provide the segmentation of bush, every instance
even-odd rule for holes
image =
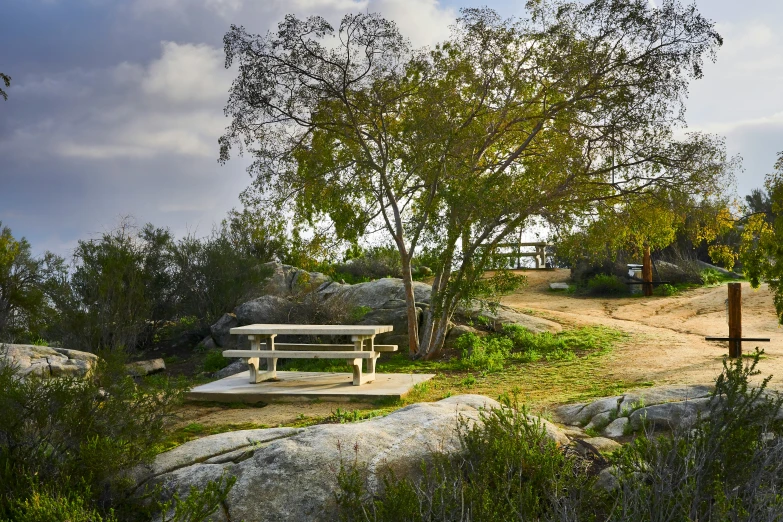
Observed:
[[[614,275],[597,274],[588,280],[582,293],[595,296],[616,296],[628,294],[629,292],[628,286],[618,277]]]
[[[760,352],[749,363],[739,359],[730,363],[724,362],[724,372],[717,378],[715,390],[709,401],[709,409],[696,428],[675,430],[670,437],[655,437],[650,431],[625,448],[617,460],[619,485],[618,500],[610,520],[662,520],[665,512],[667,520],[780,520],[783,516],[783,497],[779,494],[783,487],[783,430],[777,415],[783,402],[779,397],[765,394],[768,378],[757,388],[750,387],[750,378],[760,373],[755,370]]]
[[[654,290],[654,294],[661,296],[672,296],[677,294],[678,292],[677,288],[672,285],[668,284],[664,284],[657,286]]]
[[[214,350],[207,353],[203,365],[204,371],[208,373],[213,373],[218,371],[226,367],[231,362],[223,356],[221,351]]]
[[[85,379],[20,377],[16,368],[0,364],[0,511],[0,520],[114,520],[114,512],[120,520],[149,520],[156,509],[163,505],[159,494],[146,508],[132,496],[133,482],[125,473],[140,463],[149,462],[166,437],[164,425],[181,397],[184,386],[166,379],[150,378],[137,381],[127,375],[121,351],[115,351],[100,359],[91,376]],[[227,482],[220,485],[224,491],[231,487]]]
[[[453,457],[435,453],[423,469],[423,476],[419,480],[398,476],[388,470],[383,477],[383,487],[379,494],[371,495],[365,485],[363,470],[343,463],[339,472],[337,502],[341,521],[456,521],[479,520],[494,521],[517,520],[560,520],[563,515],[588,512],[593,478],[583,472],[581,461],[563,453],[548,439],[542,426],[531,420],[523,409],[518,411],[509,407],[481,413],[482,422],[470,425],[464,420],[459,429],[462,452]]]
[[[510,356],[513,343],[510,339],[504,336],[489,336],[482,338],[470,332],[459,337],[456,341],[455,345],[457,349],[461,351],[460,366],[465,369],[492,372],[502,370],[505,364],[506,359]]]
[[[614,521],[733,520],[783,520],[783,420],[777,419],[783,399],[765,392],[769,377],[754,389],[750,383],[760,356],[758,352],[750,363],[740,360],[724,364],[724,371],[718,378],[706,412],[693,427],[684,427],[659,438],[649,429],[613,455],[610,461],[577,458],[569,448],[558,448],[546,438],[541,427],[507,400],[504,408],[482,413],[482,422],[470,425],[464,420],[460,426],[461,453],[451,457],[436,452],[428,459],[419,478],[399,477],[386,470],[380,490],[370,492],[363,471],[359,466],[342,463],[338,476],[337,503],[341,520],[382,521],[405,520],[427,521],[510,520]],[[595,474],[612,463],[618,486],[609,492],[596,487]]]
[[[712,268],[707,268],[701,271],[700,275],[704,285],[711,286],[715,285],[720,284],[723,279],[722,274],[716,270]]]

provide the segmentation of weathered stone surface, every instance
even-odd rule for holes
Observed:
[[[230,313],[226,313],[214,324],[210,327],[211,335],[218,347],[225,348],[236,345],[238,336],[232,336],[229,329],[240,326],[238,321],[235,315]]]
[[[265,286],[263,290],[263,294],[285,297],[304,292],[309,292],[314,291],[332,279],[319,272],[310,272],[288,265],[284,265],[278,262],[271,262],[264,265],[272,270],[272,274]]]
[[[569,287],[568,283],[562,282],[554,282],[549,284],[549,288],[553,290],[567,290],[570,288]]]
[[[595,427],[606,423],[609,418],[609,412],[614,411],[617,417],[627,417],[635,410],[645,406],[650,406],[664,403],[681,401],[708,397],[713,391],[713,385],[665,385],[657,387],[630,391],[626,394],[598,400],[588,404],[578,404],[566,405],[556,408],[554,412],[554,419],[562,424]],[[602,415],[596,421],[590,424],[597,415]]]
[[[129,374],[135,376],[144,376],[165,371],[166,369],[164,359],[158,358],[150,360],[136,361],[126,364],[126,368]]]
[[[596,448],[599,452],[604,453],[609,453],[613,452],[621,447],[620,444],[608,438],[602,437],[592,437],[583,439],[583,441],[591,445]]]
[[[450,453],[460,449],[456,428],[460,417],[473,421],[480,420],[480,408],[500,407],[496,401],[479,395],[461,395],[436,402],[410,405],[386,416],[357,423],[318,425],[298,430],[254,430],[216,435],[195,441],[158,456],[153,466],[139,476],[152,477],[147,484],[161,483],[186,496],[191,486],[202,487],[210,480],[218,479],[224,471],[238,479],[224,504],[225,509],[213,515],[212,520],[245,520],[262,521],[295,520],[335,520],[333,501],[340,462],[356,464],[366,470],[371,489],[380,486],[381,473],[388,468],[400,476],[420,473],[420,462],[430,456],[433,450]]]
[[[9,344],[0,344],[0,365],[5,364],[16,366],[21,376],[35,375],[41,377],[76,377],[80,378],[88,375],[98,359],[96,355],[86,352],[56,347],[50,347],[31,345]]]
[[[541,318],[523,314],[518,312],[512,308],[502,305],[498,307],[496,311],[489,310],[478,301],[474,300],[470,306],[458,308],[457,314],[468,319],[474,320],[486,323],[494,330],[499,332],[503,330],[504,325],[513,324],[521,326],[534,333],[542,333],[546,332],[555,333],[562,331],[562,326],[556,322]]]
[[[217,379],[222,379],[248,370],[247,362],[243,359],[237,359],[224,368],[214,373],[214,377]],[[261,367],[265,367],[265,359],[261,361]]]
[[[665,385],[652,388],[635,391],[630,392],[624,395],[620,407],[621,409],[629,412],[641,406],[647,406],[675,401],[680,401],[708,397],[714,389],[714,385]]]
[[[629,423],[629,419],[626,417],[621,417],[616,419],[606,426],[602,432],[605,437],[614,438],[619,438],[625,435],[626,427]]]
[[[239,326],[254,324],[264,324],[279,323],[283,321],[291,307],[292,303],[286,299],[273,295],[266,295],[239,305],[234,311],[235,316]]]
[[[405,307],[405,292],[402,280],[395,278],[384,278],[368,282],[351,285],[342,285],[333,295],[344,301],[350,306],[359,307],[364,306],[372,309]],[[414,295],[416,303],[429,303],[431,294],[431,287],[421,282],[413,282]]]
[[[596,486],[608,492],[616,490],[619,486],[619,482],[615,475],[617,471],[616,466],[610,466],[610,467],[603,469],[599,474],[596,482]]]
[[[218,347],[211,335],[210,335],[206,337],[198,344],[200,345],[202,349],[209,351],[217,349]]]
[[[609,410],[611,411],[606,411],[596,414],[585,427],[585,429],[602,429],[606,426],[613,420],[614,420],[613,416],[616,415],[616,410]]]
[[[700,398],[686,401],[664,403],[646,407],[634,411],[629,417],[631,427],[635,430],[641,429],[643,424],[659,430],[668,430],[688,428],[694,426],[700,413],[703,417],[707,409],[709,398]]]

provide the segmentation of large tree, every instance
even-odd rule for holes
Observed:
[[[338,236],[353,240],[377,223],[388,233],[400,252],[407,300],[411,351],[419,356],[431,356],[442,347],[450,320],[459,303],[475,293],[499,243],[534,218],[578,221],[600,207],[629,202],[671,188],[693,193],[710,192],[722,171],[719,142],[694,134],[679,142],[671,137],[675,124],[682,123],[688,82],[701,76],[702,59],[720,46],[721,38],[695,8],[668,1],[653,9],[646,0],[596,0],[587,3],[552,1],[529,2],[527,18],[505,20],[489,9],[464,9],[448,41],[432,50],[412,49],[393,24],[374,14],[345,16],[337,31],[319,16],[304,20],[288,15],[275,33],[259,36],[233,26],[224,38],[227,67],[238,61],[239,68],[225,112],[233,121],[221,141],[220,161],[227,161],[232,147],[249,148],[255,159],[250,169],[257,192],[277,212],[292,212],[300,221],[331,221]],[[411,259],[424,245],[436,254],[431,303],[419,332],[411,274]]]

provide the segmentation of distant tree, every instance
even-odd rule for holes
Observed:
[[[765,215],[768,222],[773,222],[776,216],[773,211],[773,203],[768,191],[757,188],[752,190],[750,194],[745,196],[745,200],[749,214],[761,214]]]
[[[0,79],[7,89],[10,85],[11,77],[3,73],[0,73]],[[6,92],[1,88],[0,89],[0,96],[2,96],[4,100],[8,100],[8,96]]]
[[[774,302],[779,321],[783,325],[783,257],[783,152],[780,152],[772,173],[766,177],[765,186],[768,196],[768,200],[760,198],[762,203],[769,202],[769,212],[757,212],[748,217],[742,229],[742,240],[739,251],[739,258],[743,264],[744,271],[754,288],[758,288],[762,281],[767,281],[774,294]]]
[[[257,190],[274,213],[292,213],[297,221],[313,224],[329,220],[338,236],[353,241],[372,227],[384,230],[399,250],[406,293],[410,351],[427,358],[440,351],[457,305],[486,289],[484,270],[494,262],[497,244],[535,218],[555,219],[574,227],[599,209],[675,187],[686,193],[707,193],[715,188],[723,168],[710,162],[722,154],[713,139],[693,134],[681,142],[672,138],[672,127],[683,119],[683,102],[690,79],[702,76],[702,58],[722,43],[712,24],[691,7],[667,0],[654,10],[646,0],[574,2],[552,0],[528,2],[529,18],[504,21],[491,9],[464,9],[448,42],[430,51],[412,49],[393,24],[377,15],[348,15],[337,31],[319,16],[303,20],[287,15],[276,33],[257,37],[234,25],[224,38],[227,65],[240,64],[225,111],[233,120],[221,142],[220,161],[227,161],[231,148],[248,148],[256,158],[250,168]],[[432,299],[419,332],[411,270],[413,257],[423,247],[434,253]]]
[[[65,269],[63,259],[49,252],[40,257],[33,257],[30,245],[25,238],[15,239],[9,227],[3,227],[0,222],[0,341],[34,340],[41,336],[54,313],[52,297],[65,277]]]

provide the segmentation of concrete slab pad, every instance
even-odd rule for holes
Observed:
[[[254,384],[249,383],[247,371],[194,388],[186,395],[189,400],[254,403],[259,402],[293,402],[305,400],[327,400],[334,401],[398,399],[406,395],[415,385],[428,381],[435,374],[376,374],[375,381],[359,386],[352,386],[352,373],[308,372],[277,371],[278,379]]]

